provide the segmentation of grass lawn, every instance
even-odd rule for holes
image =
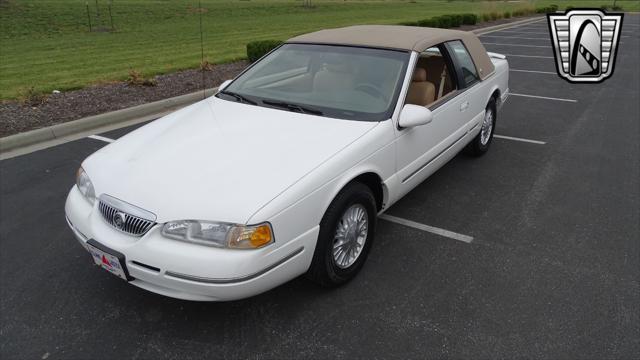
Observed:
[[[23,96],[32,87],[37,93],[78,88],[91,84],[125,79],[131,69],[146,75],[160,74],[199,66],[201,57],[198,0],[88,0],[94,32],[88,32],[86,0],[0,0],[0,99],[14,99]],[[212,63],[226,62],[246,57],[245,48],[247,42],[264,39],[286,39],[294,35],[320,29],[355,24],[393,24],[403,21],[418,20],[441,14],[474,12],[479,13],[513,10],[518,8],[543,6],[555,3],[562,6],[575,5],[598,7],[603,4],[612,4],[612,0],[576,1],[546,0],[498,1],[430,0],[312,0],[313,8],[304,8],[300,0],[202,0],[205,58]],[[620,0],[616,2],[627,10],[640,10],[640,1]],[[110,27],[109,2],[115,29],[114,33],[106,30]]]

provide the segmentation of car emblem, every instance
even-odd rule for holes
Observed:
[[[620,30],[624,14],[607,14],[597,9],[574,9],[562,14],[548,14],[548,21],[553,45],[557,71],[560,76],[570,82],[577,83],[595,83],[603,81],[612,75],[620,36]]]
[[[117,229],[122,230],[124,227],[126,223],[126,214],[122,212],[116,212],[113,216],[113,224]]]

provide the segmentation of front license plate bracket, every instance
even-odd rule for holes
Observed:
[[[126,264],[125,255],[100,243],[94,239],[89,239],[87,243],[89,252],[95,264],[126,281],[134,280],[134,278],[130,276]],[[117,266],[114,267],[112,263],[114,257],[117,261],[121,271],[118,271]],[[93,251],[89,247],[92,247],[98,250],[98,252]],[[105,254],[98,254],[101,252]],[[102,255],[107,255],[103,257]]]

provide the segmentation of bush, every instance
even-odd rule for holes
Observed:
[[[418,26],[423,27],[439,27],[439,21],[435,18],[431,18],[427,19],[419,20],[417,23]]]
[[[490,15],[491,20],[493,21],[497,20],[501,18],[501,15],[499,13],[495,12],[491,12]]]
[[[453,15],[452,16],[452,26],[455,27],[459,27],[462,25],[463,21],[463,15],[461,14],[455,14]]]
[[[438,27],[443,28],[447,28],[458,27],[461,25],[462,21],[462,16],[460,15],[442,15],[434,18],[438,23]]]
[[[491,15],[487,13],[486,13],[482,15],[482,21],[485,22],[491,21]]]
[[[511,13],[509,11],[505,11],[507,12],[504,12],[503,17],[506,19],[511,18]]]
[[[435,27],[444,28],[448,28],[452,27],[451,19],[448,15],[444,15],[442,16],[438,16],[433,18]]]
[[[535,8],[537,9],[534,11],[537,13],[554,13],[558,10],[558,6],[556,5],[549,5],[551,6]]]
[[[419,21],[407,21],[406,22],[402,22],[398,23],[398,25],[407,26],[422,26],[420,25],[419,25]]]
[[[611,10],[616,11],[623,11],[623,7],[618,5],[615,5],[611,7]]]
[[[247,44],[247,56],[250,62],[254,62],[256,61],[269,52],[273,49],[283,44],[283,41],[277,40],[263,40],[259,41],[254,41]]]
[[[143,86],[152,87],[157,85],[157,80],[153,77],[146,77],[138,71],[132,69],[129,71],[129,75],[125,82],[131,86]]]
[[[474,14],[463,14],[462,17],[462,24],[467,25],[474,25],[476,24],[478,20],[478,16]]]

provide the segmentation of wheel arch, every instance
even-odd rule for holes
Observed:
[[[496,106],[497,107],[501,106],[500,105],[501,97],[501,93],[500,88],[496,85],[494,85],[490,93],[491,95],[487,98],[486,102],[488,106],[488,104],[492,99],[495,100]]]
[[[384,207],[385,203],[385,199],[387,195],[386,187],[383,182],[381,178],[377,173],[373,172],[365,172],[358,175],[351,180],[347,183],[342,186],[339,191],[341,191],[347,186],[352,183],[357,182],[361,183],[369,187],[373,194],[376,201],[376,208],[379,213]]]

